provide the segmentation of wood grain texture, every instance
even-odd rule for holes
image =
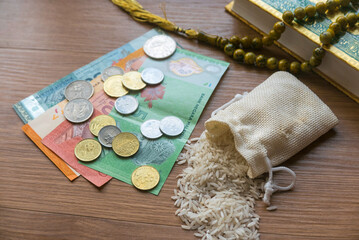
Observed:
[[[12,109],[12,105],[89,62],[147,32],[152,26],[135,22],[125,13],[109,1],[87,0],[68,1],[64,0],[0,0],[0,79],[1,83],[0,102],[0,239],[194,239],[193,233],[180,229],[180,220],[174,216],[175,209],[171,197],[176,184],[176,177],[185,166],[174,167],[159,196],[143,193],[115,179],[99,190],[81,177],[70,183],[21,131],[22,122]],[[284,164],[297,172],[297,184],[293,191],[275,194],[272,202],[280,208],[274,212],[267,212],[260,201],[257,205],[257,212],[261,217],[260,227],[261,239],[267,240],[342,239],[359,240],[359,106],[354,102],[315,74],[307,74],[298,77],[330,107],[341,121],[337,126]],[[167,17],[184,28],[194,27],[207,32],[229,37],[234,34],[256,36],[254,31],[225,12],[224,7],[230,0],[192,0],[182,1],[168,0],[166,4]],[[235,94],[251,90],[271,75],[271,71],[238,64],[217,49],[171,34],[184,48],[205,55],[230,62],[230,66],[207,105],[192,135],[199,136],[204,129],[203,123],[210,117],[211,112],[232,98]],[[162,1],[141,0],[141,4],[150,11],[162,15],[159,5]],[[274,46],[264,52],[283,58],[291,57]],[[275,180],[284,185],[290,177],[278,173]]]
[[[191,234],[189,231],[184,234],[182,229],[178,226],[175,227],[163,225],[134,223],[129,221],[121,221],[98,218],[85,217],[63,214],[51,213],[5,208],[0,208],[1,212],[1,216],[0,223],[6,219],[6,224],[0,224],[0,239],[32,239],[36,240],[47,239],[95,239],[104,239],[102,240],[119,239],[142,240],[150,236],[156,239],[170,240],[181,239],[186,235],[190,238]],[[7,227],[12,225],[12,228]]]

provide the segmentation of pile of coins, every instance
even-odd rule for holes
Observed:
[[[99,140],[91,139],[84,139],[77,144],[75,148],[75,156],[80,160],[86,162],[94,161],[101,155],[102,147],[111,148],[119,156],[125,158],[130,157],[137,153],[140,147],[140,143],[136,135],[129,132],[122,132],[116,124],[115,119],[107,115],[99,115],[92,119],[89,125],[90,131]],[[116,111],[123,115],[129,115],[135,112],[139,108],[139,103],[137,99],[130,95],[126,95],[131,91],[138,91],[144,89],[147,85],[153,85],[160,84],[164,79],[164,75],[161,70],[154,68],[145,68],[142,72],[132,71],[125,73],[120,67],[112,66],[103,70],[101,77],[104,82],[104,91],[108,96],[116,98],[115,105]],[[69,84],[65,90],[65,97],[69,101],[65,107],[64,112],[65,117],[69,122],[78,123],[84,122],[91,118],[94,111],[92,103],[89,100],[93,94],[94,90],[92,86],[89,82],[82,80],[78,80]],[[168,116],[160,120],[151,119],[144,122],[141,126],[141,132],[143,136],[149,139],[156,139],[164,135],[171,137],[179,136],[184,131],[184,124],[180,119],[174,116]],[[170,56],[176,51],[176,43],[171,37],[160,35],[151,38],[144,44],[144,51],[149,57],[160,60]],[[155,187],[159,182],[160,176],[157,170],[150,166],[142,166],[135,169],[132,175],[132,182],[135,187],[141,190],[149,190]]]
[[[130,114],[137,110],[133,107],[138,106],[138,101],[134,98],[121,98],[122,97],[129,93],[130,90],[136,91],[144,89],[148,83],[148,85],[154,85],[159,84],[164,80],[164,75],[162,71],[158,69],[150,67],[145,69],[140,73],[136,71],[132,71],[125,73],[120,67],[112,66],[105,69],[102,73],[102,79],[104,82],[104,92],[111,97],[115,97],[120,98],[116,103],[116,110],[122,114]],[[157,35],[147,40],[143,48],[145,53],[151,58],[159,60],[170,57],[176,50],[176,42],[170,37],[163,35]],[[127,106],[131,106],[130,110]]]
[[[115,107],[118,112],[123,115],[128,115],[134,113],[137,109],[139,104],[137,99],[135,97],[126,95],[132,90],[137,91],[144,89],[148,85],[146,84],[152,85],[159,84],[163,81],[164,77],[163,72],[158,69],[154,68],[147,68],[142,71],[142,73],[136,71],[132,71],[125,73],[121,72],[119,67],[113,66],[104,70],[102,74],[104,82],[104,91],[108,96],[118,98],[115,102]]]
[[[94,110],[92,103],[89,100],[94,93],[94,89],[92,85],[88,81],[82,80],[78,80],[69,84],[66,88],[64,93],[65,97],[69,102],[66,105],[64,109],[64,115],[67,120],[74,123],[79,123],[87,121],[92,115]]]
[[[99,146],[103,146],[108,148],[112,148],[117,155],[121,157],[129,157],[134,155],[138,151],[140,144],[138,138],[134,134],[127,132],[122,132],[116,125],[115,119],[108,115],[99,115],[92,119],[89,125],[90,132],[98,138],[99,144],[95,139]],[[78,159],[82,161],[91,161],[95,160],[97,158],[91,158],[91,160],[86,156],[82,157],[84,155],[76,154],[77,148],[81,149],[83,147],[80,143],[90,139],[85,139],[78,144],[75,149],[75,154]],[[99,151],[99,154],[97,154],[97,150],[89,145],[84,145],[84,147],[87,147],[88,152],[93,152],[96,150],[96,154],[92,153],[89,155],[99,156],[101,152],[101,148]]]
[[[156,139],[160,137],[164,134],[170,137],[174,137],[179,135],[183,132],[184,128],[184,125],[182,121],[178,118],[174,116],[168,116],[164,118],[161,121],[152,119],[148,120],[143,123],[142,124],[140,129],[143,136],[149,139]]]

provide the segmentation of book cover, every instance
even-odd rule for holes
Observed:
[[[332,55],[336,58],[334,62],[339,63],[352,73],[350,78],[343,79],[344,72],[338,74],[341,71],[349,72],[338,67],[333,75],[329,70],[334,71],[329,65],[324,68],[321,66],[313,70],[316,72],[340,90],[359,103],[359,27],[351,28],[343,35],[336,39],[335,43],[328,49],[328,55]],[[314,5],[319,1],[297,0],[236,0],[226,6],[226,10],[262,34],[268,34],[262,30],[264,25],[269,23],[263,23],[263,26],[257,26],[258,24],[253,24],[253,19],[249,19],[252,13],[240,14],[236,14],[240,12],[244,13],[252,9],[257,13],[270,14],[275,22],[281,19],[282,13],[287,10],[293,11],[298,6],[304,7],[310,4]],[[308,20],[298,22],[294,21],[292,26],[288,27],[285,33],[282,34],[282,38],[286,38],[286,32],[294,30],[311,41],[311,45],[310,49],[305,51],[312,51],[315,45],[320,45],[319,35],[323,32],[327,30],[331,22],[335,20],[338,16],[343,15],[350,11],[354,12],[353,8],[345,8],[331,15],[315,19],[313,22],[307,22]],[[301,61],[305,59],[307,54],[297,54],[292,48],[284,46],[280,40],[275,44]],[[257,7],[248,6],[250,4]]]

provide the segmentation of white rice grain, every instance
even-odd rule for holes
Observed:
[[[234,144],[230,145],[218,145],[207,138],[204,133],[199,139],[191,140],[185,145],[185,152],[181,153],[177,163],[180,164],[188,163],[188,167],[184,169],[182,174],[180,174],[177,183],[177,187],[172,198],[175,202],[175,206],[179,208],[175,213],[181,220],[184,224],[182,228],[188,230],[196,230],[194,236],[204,239],[243,239],[254,240],[259,239],[258,226],[259,228],[259,216],[254,212],[255,200],[261,196],[261,191],[264,181],[250,179],[246,174],[249,166],[236,150]]]

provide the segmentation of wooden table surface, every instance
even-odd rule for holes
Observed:
[[[26,136],[21,130],[22,122],[12,108],[13,104],[34,93],[89,62],[149,31],[153,26],[136,22],[109,1],[89,0],[70,1],[66,0],[0,0],[0,79],[1,83],[0,104],[1,117],[0,128],[0,239],[195,239],[193,233],[180,228],[181,221],[174,214],[176,209],[171,199],[177,176],[185,166],[174,166],[159,196],[139,192],[132,187],[114,179],[99,190],[81,177],[70,183],[64,176]],[[280,208],[276,211],[268,212],[260,201],[256,206],[257,213],[261,216],[260,225],[261,239],[297,239],[359,239],[359,105],[315,74],[299,75],[300,80],[312,90],[330,107],[340,120],[340,124],[284,164],[297,172],[297,184],[293,191],[275,194],[272,203]],[[182,1],[168,0],[166,4],[167,17],[184,28],[193,27],[207,32],[229,37],[234,34],[258,36],[254,31],[225,12],[224,7],[230,0],[192,0]],[[204,129],[204,121],[209,118],[212,111],[231,99],[235,94],[251,90],[271,75],[271,71],[238,64],[217,49],[171,34],[184,48],[208,56],[230,62],[230,66],[208,103],[192,135],[197,138]],[[142,0],[142,6],[157,14],[162,15],[159,5],[161,1]],[[291,57],[276,47],[271,47],[266,53],[280,57]],[[289,181],[289,176],[279,175],[275,178],[283,184]]]

